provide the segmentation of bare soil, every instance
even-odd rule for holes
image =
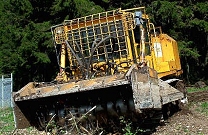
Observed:
[[[161,126],[157,127],[156,132],[152,134],[155,135],[208,135],[208,117],[199,110],[198,109],[202,102],[207,102],[208,100],[208,90],[205,91],[197,92],[190,93],[188,94],[189,104],[185,106],[182,110],[176,113],[168,119],[165,125],[166,126]]]

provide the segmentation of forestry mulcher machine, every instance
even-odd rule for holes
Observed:
[[[24,128],[29,126],[33,126],[40,130],[45,130],[52,120],[56,126],[65,127],[69,127],[73,122],[71,121],[79,119],[76,126],[82,125],[85,129],[89,129],[93,125],[106,124],[111,120],[115,120],[121,116],[130,118],[134,121],[140,122],[139,116],[146,118],[152,117],[156,112],[164,110],[169,113],[171,106],[177,106],[182,100],[186,99],[186,92],[183,84],[177,77],[182,74],[177,42],[167,34],[163,34],[160,27],[155,28],[145,11],[145,7],[140,7],[124,10],[120,9],[99,13],[71,20],[66,20],[61,24],[51,27],[52,35],[57,55],[57,59],[60,69],[56,78],[51,82],[30,82],[20,90],[13,93],[14,109],[15,119],[17,128]]]

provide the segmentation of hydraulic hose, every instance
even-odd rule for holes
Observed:
[[[86,62],[87,63],[83,54],[79,46],[75,40],[75,44],[79,51],[79,55],[80,54],[82,58],[82,62],[84,63],[84,67],[86,68],[87,66]]]
[[[84,71],[85,67],[83,63],[80,59],[78,55],[76,54],[74,50],[69,44],[67,40],[65,40],[65,42],[67,46],[70,50],[78,62],[81,67],[82,70],[81,71],[85,77],[85,72]]]
[[[89,75],[89,71],[90,65],[92,66],[92,58],[95,51],[101,44],[107,40],[112,38],[113,39],[115,38],[111,36],[107,36],[109,37],[106,37],[98,43],[96,44],[96,40],[97,41],[101,39],[100,38],[96,39],[93,43],[92,48],[90,52],[89,62],[87,68],[88,66],[87,70],[87,74]],[[109,60],[107,49],[105,45],[104,46],[104,47],[106,55],[107,63]],[[95,47],[95,43],[96,45]]]

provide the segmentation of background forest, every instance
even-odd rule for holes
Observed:
[[[115,9],[120,7],[123,9],[141,6],[145,6],[147,8],[147,12],[151,17],[152,22],[157,26],[162,26],[163,32],[168,34],[178,41],[182,66],[184,71],[183,78],[187,84],[193,83],[199,80],[208,81],[208,0],[0,0],[0,74],[4,74],[13,73],[14,77],[14,85],[15,91],[22,87],[30,81],[52,81],[55,77],[58,71],[58,64],[57,64],[55,51],[52,40],[50,28],[51,26],[62,23],[63,19],[71,19],[103,11]]]

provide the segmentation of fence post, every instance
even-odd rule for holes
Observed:
[[[9,76],[8,74],[6,75],[1,75],[0,82],[0,108],[11,107],[13,107],[12,99],[13,85],[13,77],[12,72]]]
[[[11,72],[11,102],[10,100],[11,104],[11,107],[13,107],[13,101],[12,103],[13,98],[12,95],[13,97],[12,91],[13,93],[13,74]]]
[[[2,98],[1,96],[2,104],[2,109],[4,106],[4,81],[3,83],[4,79],[4,76],[2,74],[2,82],[1,80],[2,84],[1,86],[2,86],[1,90],[2,88]]]

